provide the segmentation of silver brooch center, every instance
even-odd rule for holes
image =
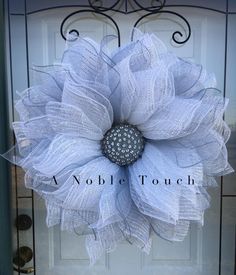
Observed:
[[[140,131],[135,126],[128,124],[120,124],[115,126],[114,126],[106,132],[103,139],[101,143],[102,147],[102,151],[104,155],[111,161],[121,166],[129,165],[136,161],[142,154],[144,148],[145,142],[143,137]]]

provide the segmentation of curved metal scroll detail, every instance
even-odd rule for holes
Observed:
[[[111,6],[107,7],[104,7],[103,1],[101,0],[88,0],[88,2],[91,8],[93,8],[95,10],[104,12],[105,11],[113,10],[121,1],[122,3],[122,0],[112,1],[108,1],[111,2],[115,2],[109,5]]]
[[[191,27],[189,23],[185,17],[178,13],[173,11],[165,10],[159,10],[159,11],[154,13],[154,12],[149,13],[141,17],[135,22],[132,33],[131,38],[131,40],[133,40],[134,32],[134,30],[143,19],[151,15],[156,14],[164,13],[168,14],[172,14],[180,18],[186,23],[187,29],[188,31],[185,39],[183,40],[178,40],[177,37],[181,37],[182,38],[184,36],[182,32],[180,31],[174,31],[172,35],[172,38],[175,43],[179,44],[183,44],[187,42],[190,39],[191,35]]]
[[[191,27],[187,19],[182,15],[176,12],[169,10],[163,10],[166,4],[166,0],[151,0],[150,6],[146,7],[141,4],[139,0],[132,0],[140,9],[149,12],[141,17],[134,23],[131,39],[132,41],[134,34],[134,30],[143,19],[151,15],[164,13],[174,15],[180,18],[186,24],[187,30],[186,34],[180,31],[174,31],[172,35],[173,41],[177,44],[184,44],[190,39],[191,35]],[[103,0],[88,0],[89,5],[89,9],[84,9],[78,10],[69,14],[69,15],[65,17],[61,24],[60,29],[61,36],[66,40],[65,32],[64,30],[64,26],[68,19],[72,16],[76,14],[87,13],[92,13],[99,14],[107,18],[112,22],[116,29],[118,38],[118,45],[120,48],[120,31],[118,25],[114,19],[105,12],[109,11],[122,12],[114,8],[120,3],[122,4],[124,2],[121,0],[113,0],[109,7],[105,7]],[[72,41],[77,39],[80,34],[78,29],[71,29],[68,33],[74,33],[75,37]],[[127,7],[128,0],[124,0],[126,5],[125,6]],[[128,13],[134,12],[137,10],[133,10],[130,12],[125,12]]]
[[[114,19],[110,16],[106,14],[96,10],[88,9],[83,9],[85,10],[80,10],[70,13],[69,15],[65,17],[60,26],[60,33],[63,39],[66,40],[67,40],[66,36],[65,35],[64,26],[68,19],[76,14],[88,13],[92,13],[99,14],[107,18],[113,23],[115,27],[117,32],[118,46],[119,48],[120,46],[120,31],[118,25]],[[70,41],[76,40],[79,36],[80,35],[78,30],[76,29],[72,29],[68,31],[71,35],[71,33],[75,33],[76,37]]]
[[[143,10],[145,10],[149,12],[157,12],[162,9],[165,5],[166,4],[166,0],[153,0],[151,1],[151,5],[147,7],[146,7],[141,4],[140,4],[139,0],[133,0],[136,5]]]

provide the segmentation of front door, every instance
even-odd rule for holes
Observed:
[[[97,12],[93,12],[94,7],[89,5],[89,1],[65,1],[61,0],[47,1],[18,1],[10,0],[9,5],[9,32],[10,36],[9,55],[11,62],[9,80],[12,89],[13,101],[17,96],[16,90],[24,90],[28,85],[33,83],[31,68],[34,65],[46,65],[59,63],[65,46],[65,42],[60,31],[65,34],[67,30],[76,29],[82,37],[89,36],[98,42],[106,35],[113,34],[118,35],[117,26],[105,14],[111,17],[116,23],[118,27],[121,46],[130,41],[132,30],[135,26],[144,32],[153,32],[166,44],[168,48],[179,56],[198,62],[217,75],[219,89],[224,91],[226,78],[225,74],[226,28],[226,1],[201,1],[205,7],[197,7],[193,5],[194,1],[188,6],[181,6],[181,1],[165,1],[172,2],[161,10],[170,12],[159,12],[151,14],[149,9],[155,1],[93,1]],[[74,233],[61,232],[58,226],[47,228],[45,221],[46,215],[44,201],[39,197],[24,187],[24,176],[22,171],[13,167],[14,219],[18,216],[24,220],[22,224],[27,223],[26,214],[32,221],[32,226],[26,226],[26,230],[19,226],[14,228],[14,250],[25,245],[33,251],[33,258],[17,270],[17,260],[15,260],[15,274],[19,274],[33,266],[32,273],[40,275],[80,275],[84,274],[135,275],[171,275],[214,275],[219,274],[220,258],[229,262],[223,270],[222,275],[233,275],[232,253],[228,255],[221,251],[222,246],[220,237],[224,232],[222,228],[223,198],[220,186],[209,191],[212,197],[211,208],[206,211],[204,228],[192,225],[188,235],[183,242],[172,243],[154,236],[151,252],[148,256],[136,247],[124,242],[120,243],[116,250],[103,256],[93,267],[89,267],[89,258],[85,250],[84,236],[79,236]],[[236,191],[232,188],[233,175],[226,179],[226,194],[232,194]],[[235,111],[231,108],[227,117],[230,123],[235,125]],[[13,109],[9,107],[11,119],[16,120],[17,116]],[[115,40],[110,44],[111,49],[117,47],[119,41]],[[73,12],[87,10],[86,12],[76,13],[63,22],[66,17]],[[114,6],[112,10],[102,8],[98,9],[99,5],[106,7]],[[228,97],[236,97],[228,91]],[[235,234],[230,226],[231,237]]]

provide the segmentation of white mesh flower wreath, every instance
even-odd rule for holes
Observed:
[[[209,207],[209,197],[207,187],[216,185],[214,177],[232,172],[232,168],[228,163],[225,143],[229,138],[230,130],[222,118],[228,102],[217,89],[214,75],[209,73],[201,66],[180,58],[169,52],[161,41],[153,34],[141,34],[135,41],[109,54],[105,45],[112,37],[105,37],[100,45],[88,38],[69,39],[60,65],[35,68],[38,84],[24,91],[15,106],[21,120],[13,123],[17,144],[4,156],[26,170],[25,185],[40,194],[46,201],[48,226],[60,224],[62,230],[86,234],[86,247],[92,263],[96,261],[104,251],[112,251],[120,240],[127,240],[149,253],[151,243],[151,235],[155,233],[165,239],[173,241],[182,241],[187,233],[191,221],[203,224],[204,210]],[[194,180],[194,184],[189,184],[189,177]]]

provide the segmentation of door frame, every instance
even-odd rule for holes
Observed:
[[[10,171],[9,172],[10,166],[6,160],[0,157],[0,220],[0,241],[1,245],[0,258],[0,274],[9,275],[13,273],[12,266],[12,243],[11,208],[11,196]],[[5,33],[6,35],[5,26],[5,19],[6,21],[5,12],[5,8],[4,0],[0,0],[0,123],[1,127],[0,142],[0,154],[6,151],[8,147],[8,124],[7,99],[7,91],[8,93],[6,82],[6,60]]]
[[[1,245],[0,260],[0,273],[5,275],[12,274],[12,241],[11,243],[12,233],[11,196],[11,184],[10,177],[9,166],[5,160],[0,157],[0,241]],[[4,12],[8,1],[5,1],[5,8],[4,5],[4,0],[0,0],[0,125],[1,129],[0,140],[0,154],[6,151],[7,148],[9,148],[8,143],[9,140],[8,135],[8,127],[9,123],[7,106],[8,98],[7,100],[8,95],[6,81],[6,70],[5,66],[7,65],[6,60],[5,35],[9,35],[6,30],[7,23],[7,12]],[[222,188],[222,182],[221,185],[221,193],[220,226],[220,233],[219,246],[221,247],[222,223],[222,199],[223,195]],[[225,0],[227,8],[226,11],[218,11],[226,15],[226,22],[228,22],[228,0]],[[221,249],[219,251],[219,270],[221,270]],[[226,36],[227,34],[227,23],[226,25]],[[225,73],[226,71],[226,64],[225,65]],[[227,35],[226,38],[227,41]]]

